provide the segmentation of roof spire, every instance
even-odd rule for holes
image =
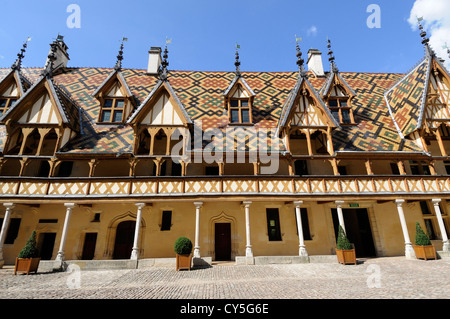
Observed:
[[[49,45],[51,46],[51,50],[50,51],[47,59],[47,63],[43,71],[42,70],[42,75],[45,75],[51,78],[53,70],[54,66],[54,62],[57,58],[56,56],[57,46],[56,42],[53,42]]]
[[[418,25],[421,32],[420,31],[420,35],[422,39],[421,43],[424,45],[426,53],[429,56],[433,56],[434,54],[433,50],[430,48],[429,43],[430,40],[429,39],[427,36],[427,34],[422,25],[421,22],[423,19],[423,17],[419,17],[418,19],[417,17],[418,23]]]
[[[327,41],[328,53],[329,57],[328,60],[330,61],[331,67],[331,71],[335,73],[339,72],[338,71],[338,69],[334,60],[335,60],[335,58],[331,49],[331,42],[327,37]]]
[[[27,42],[31,40],[31,39],[29,36],[26,41],[24,43],[20,51],[21,52],[17,54],[18,58],[17,59],[13,64],[11,67],[14,70],[20,70],[22,61],[23,57],[24,59],[24,54],[26,50],[27,46]]]
[[[241,75],[240,70],[240,65],[238,49],[240,48],[240,45],[236,43],[236,48],[235,59],[235,63],[234,63],[236,68],[235,72],[236,76],[240,77],[239,76]]]
[[[127,38],[123,37],[119,51],[119,55],[118,53],[117,58],[116,64],[114,68],[116,69],[114,70],[120,70],[122,67],[123,54],[124,42],[128,40]]]
[[[301,77],[306,77],[306,73],[303,65],[304,63],[304,59],[302,59],[302,54],[298,42],[301,41],[301,38],[297,38],[296,36],[296,48],[297,54],[296,52],[297,60],[296,64],[297,64],[299,69],[299,73]]]
[[[166,41],[165,48],[163,54],[163,60],[161,63],[161,67],[162,67],[160,75],[161,80],[166,81],[167,79],[167,68],[169,64],[168,59],[167,61],[168,55],[167,43],[171,43],[171,39],[167,39],[166,37]]]

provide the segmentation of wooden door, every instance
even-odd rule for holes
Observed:
[[[117,226],[115,243],[114,250],[113,259],[129,259],[131,256],[132,249],[134,238],[135,227],[136,221],[124,221]]]
[[[231,223],[215,223],[215,260],[231,260]]]

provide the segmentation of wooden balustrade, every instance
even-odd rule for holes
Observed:
[[[354,195],[392,194],[450,193],[450,178],[446,176],[403,176],[311,176],[307,177],[285,176],[221,176],[163,177],[132,178],[128,177],[108,178],[46,178],[4,177],[0,178],[0,196],[7,197],[15,196],[44,197],[48,198],[65,196],[78,197],[90,197],[140,195],[144,196],[177,194],[182,195],[235,195],[240,194],[283,195],[322,195],[331,194]]]

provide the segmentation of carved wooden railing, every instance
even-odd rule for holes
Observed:
[[[113,197],[136,196],[164,196],[179,195],[183,196],[226,195],[294,195],[300,196],[331,195],[384,195],[450,193],[450,176],[391,176],[369,176],[310,176],[306,177],[288,176],[218,176],[156,177],[76,178],[54,178],[0,177],[0,198],[21,197],[44,197],[48,198],[57,197]]]

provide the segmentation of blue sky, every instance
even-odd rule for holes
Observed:
[[[264,0],[219,1],[215,0],[118,1],[56,0],[26,0],[20,1],[2,0],[2,12],[9,12],[0,19],[0,67],[11,67],[24,40],[31,37],[23,64],[27,67],[43,67],[49,50],[49,45],[58,33],[64,36],[70,55],[69,67],[114,67],[122,36],[129,38],[125,43],[123,68],[147,69],[148,51],[151,46],[164,46],[167,37],[173,40],[169,45],[169,70],[234,71],[234,55],[236,41],[240,45],[241,71],[296,71],[295,35],[303,38],[300,44],[305,61],[309,48],[316,48],[322,51],[325,70],[329,70],[326,42],[327,36],[331,40],[338,67],[341,71],[358,72],[395,72],[404,73],[423,57],[424,52],[418,30],[414,30],[408,21],[414,2],[405,0],[349,0],[345,1],[327,0],[308,1]],[[369,4],[378,4],[381,14],[381,28],[371,28],[367,27],[367,19],[373,13],[366,11]],[[69,4],[77,4],[80,9],[80,28],[69,28],[66,21],[73,12],[66,12]]]

